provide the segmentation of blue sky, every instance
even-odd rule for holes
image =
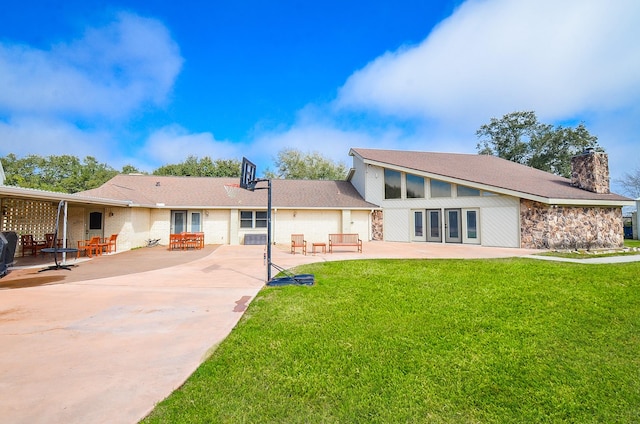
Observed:
[[[258,173],[270,166],[278,151],[287,147],[316,152],[350,165],[349,147],[362,147],[476,153],[476,130],[491,119],[518,110],[534,110],[542,122],[573,126],[582,121],[608,153],[613,180],[640,167],[640,145],[640,3],[635,0],[556,0],[383,1],[204,1],[156,2],[125,0],[68,0],[64,2],[25,0],[0,6],[0,155],[71,154],[81,157],[90,155],[118,169],[128,163],[146,171],[196,155],[222,159],[247,157],[258,165]]]

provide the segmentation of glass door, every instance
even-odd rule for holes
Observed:
[[[201,213],[199,212],[191,212],[191,223],[190,227],[192,232],[202,232],[201,217]]]
[[[427,210],[427,242],[442,242],[442,236],[441,229],[442,225],[441,222],[441,209],[433,209],[431,210]]]
[[[187,231],[187,215],[186,211],[171,211],[171,234],[178,234]]]
[[[450,243],[462,243],[461,213],[461,209],[445,209],[445,242]]]
[[[480,244],[479,216],[479,209],[464,209],[462,214],[463,222],[463,242],[470,244]]]
[[[425,210],[412,210],[413,216],[413,222],[412,241],[426,241],[425,226]]]

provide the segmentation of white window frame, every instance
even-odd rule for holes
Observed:
[[[240,210],[240,229],[266,229],[268,224],[267,210]],[[243,226],[243,223],[249,222],[249,218],[243,218],[243,214],[251,214],[250,223],[251,221],[251,226]],[[256,224],[264,222],[264,225],[259,226]],[[265,217],[262,217],[263,213]],[[261,216],[258,216],[260,214]]]

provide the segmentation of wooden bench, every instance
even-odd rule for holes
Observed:
[[[332,253],[333,246],[352,246],[357,247],[358,252],[362,253],[362,240],[360,239],[358,234],[329,234],[329,253]]]

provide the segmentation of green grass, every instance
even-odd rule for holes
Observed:
[[[316,274],[316,286],[266,288],[259,293],[234,331],[180,389],[160,404],[144,422],[157,423],[415,423],[624,423],[640,421],[640,263],[608,265],[565,264],[527,259],[497,260],[382,260],[331,262],[305,266],[297,271]]]
[[[625,247],[629,247],[630,248],[634,247],[636,248],[640,248],[640,240],[625,239],[624,242]]]

